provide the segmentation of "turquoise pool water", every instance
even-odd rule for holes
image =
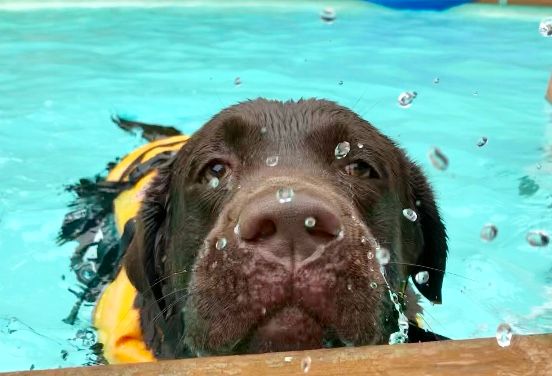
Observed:
[[[540,19],[552,15],[552,8],[504,8],[468,5],[441,13],[392,11],[360,1],[336,2],[337,21],[325,25],[318,16],[324,5],[316,2],[293,3],[211,3],[200,6],[182,2],[120,2],[118,6],[104,2],[63,4],[0,1],[0,371],[78,365],[87,362],[88,352],[76,332],[89,326],[91,307],[82,310],[76,328],[62,323],[76,299],[67,289],[77,283],[68,265],[74,245],[56,246],[55,238],[71,197],[62,186],[102,171],[108,161],[133,149],[142,142],[118,130],[109,120],[111,114],[123,114],[141,120],[175,125],[190,134],[221,108],[247,98],[264,97],[283,99],[306,97],[327,97],[352,108],[398,142],[423,166],[436,190],[450,237],[450,254],[442,307],[426,304],[426,319],[434,331],[456,339],[493,336],[499,322],[509,322],[517,333],[552,332],[552,247],[532,248],[524,238],[529,230],[542,229],[552,232],[552,107],[542,99],[552,67],[552,38],[543,38],[537,31]],[[432,146],[438,146],[451,162],[446,172],[434,169],[426,155]],[[480,240],[480,229],[488,222],[497,225],[498,237],[488,244]],[[398,107],[397,96],[408,89],[419,93],[410,109]],[[475,145],[482,135],[489,139],[484,147]],[[241,86],[233,83],[240,76]]]

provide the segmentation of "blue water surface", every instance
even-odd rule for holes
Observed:
[[[424,303],[429,328],[454,339],[493,336],[499,322],[509,322],[517,333],[552,332],[552,247],[531,247],[525,239],[527,231],[540,228],[552,233],[552,108],[543,97],[552,66],[552,38],[543,38],[538,32],[539,19],[552,15],[551,8],[504,8],[471,4],[440,13],[389,10],[363,1],[334,2],[337,18],[332,24],[323,23],[318,15],[325,4],[314,2],[210,3],[163,2],[75,3],[69,6],[0,1],[0,371],[85,364],[89,353],[75,333],[90,324],[91,306],[82,310],[76,328],[63,323],[76,298],[67,289],[77,284],[68,263],[75,244],[56,245],[55,238],[71,197],[62,186],[102,171],[107,162],[132,150],[142,141],[121,131],[110,122],[111,114],[123,114],[142,121],[171,124],[191,134],[223,107],[248,98],[298,99],[302,97],[329,98],[352,108],[403,146],[423,167],[434,187],[449,233],[450,254],[441,307]],[[451,161],[446,171],[435,170],[427,158],[428,150],[436,145]],[[399,108],[396,97],[407,89],[419,93],[410,109]],[[480,239],[480,229],[488,222],[497,225],[498,237],[488,244]],[[482,135],[489,139],[484,147],[475,145]],[[241,86],[233,83],[240,76]]]

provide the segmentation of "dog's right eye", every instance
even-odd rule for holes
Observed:
[[[221,161],[213,161],[206,166],[203,171],[200,177],[201,182],[207,184],[216,185],[224,178],[229,175],[230,171],[229,165]]]
[[[345,166],[345,171],[348,175],[361,178],[379,178],[379,175],[375,169],[367,163],[361,160],[358,160]]]

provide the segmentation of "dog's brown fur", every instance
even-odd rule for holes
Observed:
[[[142,327],[147,344],[159,358],[173,358],[199,354],[223,354],[315,348],[327,346],[387,343],[390,333],[397,331],[397,313],[390,300],[387,286],[376,258],[366,257],[376,249],[363,239],[374,238],[391,253],[391,262],[385,266],[385,277],[392,291],[401,291],[407,278],[423,270],[429,271],[430,279],[426,285],[416,285],[421,293],[433,302],[441,302],[441,288],[447,253],[446,236],[430,187],[422,173],[393,142],[351,111],[332,102],[321,100],[305,100],[284,103],[260,99],[236,105],[222,111],[195,133],[170,165],[163,168],[147,192],[137,224],[137,230],[124,262],[129,278],[140,293],[136,303],[141,309]],[[293,187],[298,206],[302,200],[316,200],[315,206],[334,213],[342,225],[343,237],[328,238],[316,252],[303,255],[285,235],[280,235],[278,247],[267,246],[262,240],[241,237],[233,232],[236,224],[276,200],[276,191],[283,187]],[[216,188],[209,186],[205,171],[214,163],[225,164],[227,171]],[[360,161],[370,168],[371,176],[348,176],[346,166]],[[337,159],[334,153],[337,144],[347,140],[352,148],[345,158]],[[402,216],[403,208],[413,208],[419,216],[414,223]],[[270,167],[265,164],[266,157],[278,155],[278,166]],[[416,299],[407,297],[410,312],[420,311]],[[229,241],[223,250],[216,250],[215,244],[222,236]],[[294,215],[292,202],[277,215]]]

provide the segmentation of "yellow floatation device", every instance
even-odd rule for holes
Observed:
[[[103,354],[107,361],[112,364],[156,361],[155,357],[144,342],[140,324],[140,311],[133,306],[137,294],[136,290],[129,280],[123,267],[117,276],[106,288],[99,299],[93,314],[93,323],[97,330],[99,342],[103,344]],[[110,172],[105,180],[115,182],[131,182],[131,172],[142,166],[146,166],[162,153],[178,151],[190,137],[181,135],[162,139],[142,146],[126,156]],[[115,221],[118,232],[122,235],[125,224],[138,214],[145,191],[157,173],[155,168],[145,169],[145,173],[129,188],[120,193],[114,201],[114,207]]]

